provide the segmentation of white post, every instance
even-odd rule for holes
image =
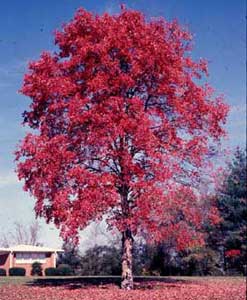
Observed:
[[[10,255],[10,268],[14,267],[13,266],[13,253],[11,250]]]
[[[54,252],[54,268],[56,268],[56,262],[57,252]]]

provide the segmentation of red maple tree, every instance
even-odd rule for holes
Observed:
[[[78,232],[91,222],[100,219],[105,215],[110,228],[116,227],[122,234],[123,246],[122,269],[122,287],[128,289],[133,287],[132,264],[133,237],[141,233],[149,233],[149,239],[155,241],[172,237],[176,240],[179,248],[191,246],[203,240],[199,230],[204,216],[216,216],[201,199],[195,188],[205,161],[209,158],[211,146],[225,134],[222,126],[225,122],[228,109],[221,97],[215,97],[211,88],[206,84],[199,84],[199,79],[207,73],[207,63],[203,60],[196,62],[190,57],[191,45],[191,35],[175,21],[169,22],[161,18],[148,20],[139,12],[123,8],[119,14],[96,16],[82,9],[78,10],[73,20],[64,26],[62,30],[55,33],[55,40],[58,50],[52,53],[43,52],[39,60],[30,63],[21,92],[32,100],[28,111],[24,112],[24,124],[28,124],[34,131],[26,136],[17,150],[18,172],[19,178],[25,181],[25,188],[37,199],[35,209],[37,216],[42,216],[49,222],[53,222],[59,227],[64,238],[77,238]]]

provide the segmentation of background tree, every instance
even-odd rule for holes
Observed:
[[[217,193],[217,206],[222,220],[215,228],[211,228],[211,233],[209,237],[208,244],[214,249],[220,252],[222,257],[223,267],[226,271],[233,272],[233,268],[237,272],[246,273],[246,267],[247,263],[246,259],[247,255],[246,247],[247,243],[247,188],[246,181],[247,177],[246,172],[247,172],[246,165],[246,151],[239,148],[235,152],[232,160],[228,165],[227,172],[222,187]]]
[[[140,12],[123,9],[120,14],[96,16],[82,9],[78,10],[73,20],[56,33],[55,42],[59,49],[52,53],[44,52],[39,60],[29,63],[29,72],[25,75],[22,93],[32,99],[29,110],[24,113],[24,123],[35,129],[34,133],[29,133],[21,143],[16,154],[19,178],[25,180],[25,188],[37,199],[35,207],[36,214],[60,227],[62,236],[77,241],[78,230],[85,228],[89,223],[106,215],[109,229],[116,227],[122,234],[122,288],[133,289],[132,254],[134,237],[141,233],[149,233],[149,241],[156,241],[169,238],[172,234],[180,249],[202,243],[203,237],[199,230],[204,216],[216,220],[214,212],[210,207],[210,203],[204,203],[195,190],[205,163],[212,154],[212,147],[225,134],[222,126],[225,121],[228,110],[221,97],[215,97],[212,90],[208,85],[198,84],[200,78],[208,73],[205,60],[193,61],[190,55],[191,47],[191,34],[179,25],[176,21],[168,22],[164,19],[146,20]]]
[[[4,247],[8,247],[12,245],[23,244],[36,246],[41,245],[40,240],[41,227],[40,226],[38,222],[39,221],[34,221],[29,224],[24,224],[20,222],[15,222],[13,226],[13,229],[7,233],[3,232],[1,233],[0,244]]]
[[[70,266],[71,270],[73,270],[73,273],[77,275],[81,268],[81,254],[80,254],[78,246],[73,243],[69,241],[65,241],[63,244],[62,248],[64,251],[63,253],[59,254],[59,257],[57,263],[59,265],[66,265]]]

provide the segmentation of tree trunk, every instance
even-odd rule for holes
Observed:
[[[133,289],[133,282],[132,263],[132,257],[133,243],[133,239],[132,234],[130,230],[126,230],[123,232],[122,239],[122,252],[123,250],[122,257],[122,277],[121,288],[126,290],[130,290]]]

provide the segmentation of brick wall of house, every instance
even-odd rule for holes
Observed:
[[[45,276],[44,271],[46,268],[54,267],[54,258],[55,254],[53,253],[47,253],[46,256],[46,262],[42,264],[43,276],[44,274]],[[13,267],[18,267],[25,268],[26,270],[26,276],[31,276],[32,264],[16,263],[16,257],[14,257],[13,260]]]

